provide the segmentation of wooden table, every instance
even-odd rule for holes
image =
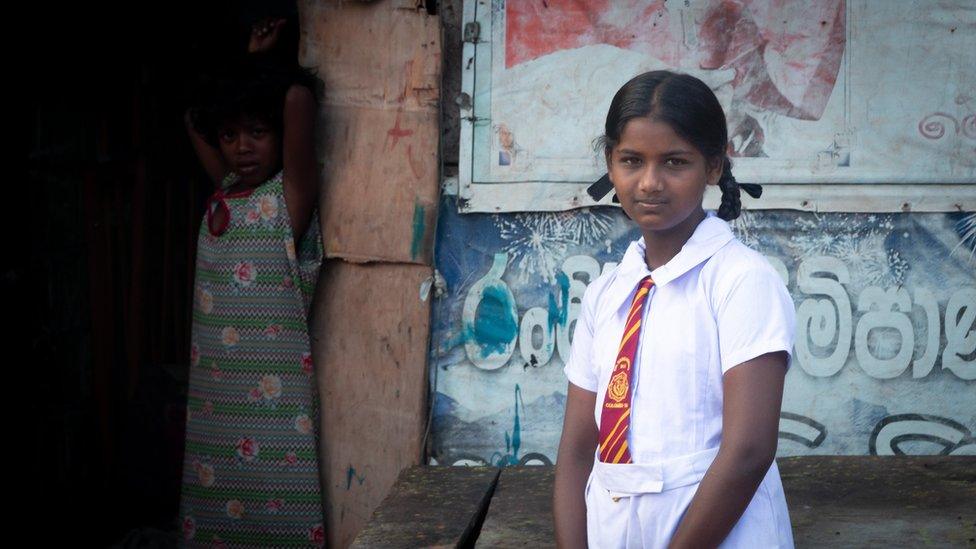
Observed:
[[[976,457],[842,456],[810,456],[779,459],[797,547],[976,547]],[[416,467],[406,470],[355,541],[353,547],[554,547],[551,508],[553,467]]]

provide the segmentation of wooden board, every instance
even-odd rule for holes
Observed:
[[[797,547],[973,547],[976,543],[976,457],[918,456],[808,456],[782,459],[778,461],[781,471]]]
[[[416,3],[386,1],[372,3],[308,2],[304,8],[303,64],[316,67],[325,87],[319,124],[319,155],[323,164],[323,190],[320,207],[327,256],[358,262],[380,261],[431,264],[438,195],[439,89],[441,66],[439,18],[415,7]]]
[[[318,372],[321,401],[321,450],[327,533],[330,547],[346,547],[391,487],[402,469],[419,463],[426,418],[427,351],[429,328],[429,300],[421,300],[421,284],[433,274],[430,267],[401,264],[354,264],[339,260],[327,260],[320,279],[312,330],[314,358]]]
[[[352,547],[363,548],[465,547],[470,546],[496,483],[500,469],[492,467],[415,467],[403,472],[398,479],[395,487],[373,515],[368,526],[357,536]]]
[[[531,547],[536,548],[555,547],[555,535],[552,514],[552,492],[554,477],[554,467],[547,467],[526,466],[524,467],[510,467],[502,470],[487,514],[475,547],[495,548],[506,547]]]

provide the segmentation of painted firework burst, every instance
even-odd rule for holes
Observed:
[[[742,210],[739,217],[730,222],[730,226],[737,239],[747,246],[756,250],[760,249],[759,236],[759,226],[756,213],[746,210]]]
[[[517,214],[510,219],[495,216],[501,239],[505,242],[504,251],[509,254],[508,266],[514,270],[514,274],[520,282],[525,283],[534,275],[540,276],[549,283],[555,283],[555,274],[566,254],[567,246],[564,230],[556,214],[549,212],[543,213]]]
[[[586,209],[562,212],[557,215],[562,226],[565,238],[576,245],[590,245],[600,243],[608,233],[613,225],[614,217],[609,213],[601,211],[594,208],[586,208]]]
[[[954,247],[952,252],[956,253],[958,249],[964,253],[968,250],[968,261],[972,264],[976,264],[976,213],[968,213],[961,218],[956,224],[956,230],[960,237],[960,241],[958,245]]]
[[[504,251],[509,254],[509,266],[514,269],[515,275],[520,282],[524,283],[537,274],[549,283],[555,283],[555,276],[567,254],[569,245],[586,246],[600,243],[613,227],[613,214],[590,208],[576,211],[554,213],[550,212],[517,214],[512,218],[494,217],[501,239],[505,242]]]
[[[909,268],[908,264],[897,251],[886,247],[885,240],[894,229],[892,215],[862,214],[814,214],[810,216],[798,216],[795,222],[797,229],[790,240],[798,261],[811,256],[824,255],[835,257],[843,261],[852,271],[852,284],[877,285],[889,286],[902,284]]]
[[[856,280],[863,284],[889,287],[903,284],[905,275],[908,270],[908,262],[901,258],[899,252],[878,245],[872,240],[843,239],[836,245],[836,256],[841,258],[850,268]]]

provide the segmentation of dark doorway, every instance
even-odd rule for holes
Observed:
[[[182,118],[193,82],[201,71],[241,49],[239,1],[177,2],[36,4],[8,23],[27,28],[15,50],[14,87],[25,81],[26,106],[10,105],[23,130],[18,157],[26,160],[14,173],[15,193],[6,215],[8,248],[2,276],[9,315],[19,319],[9,334],[19,357],[11,366],[23,372],[22,393],[27,396],[13,420],[26,430],[12,443],[28,473],[14,482],[25,482],[27,521],[41,540],[99,546],[148,544],[148,538],[174,543],[178,510],[195,241],[204,202],[212,187],[197,164],[184,132]]]

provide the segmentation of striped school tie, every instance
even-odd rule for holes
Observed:
[[[640,281],[625,323],[624,334],[620,344],[616,361],[605,396],[600,420],[600,461],[607,463],[632,463],[627,440],[630,424],[631,404],[632,398],[631,389],[632,369],[638,348],[643,311],[650,289],[654,283],[649,275]]]

